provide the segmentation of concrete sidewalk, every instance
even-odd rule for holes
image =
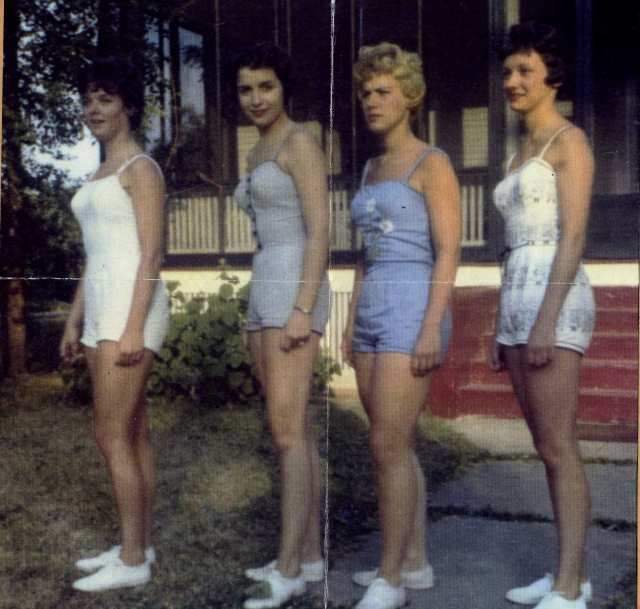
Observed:
[[[543,467],[539,461],[514,457],[514,453],[531,454],[534,450],[512,450],[513,424],[502,425],[495,419],[490,422],[490,450],[495,455],[509,455],[509,460],[493,460],[477,465],[461,478],[449,484],[429,499],[430,507],[444,516],[430,525],[428,540],[429,556],[436,575],[436,585],[431,590],[406,592],[411,607],[441,609],[513,609],[518,606],[507,602],[503,594],[510,588],[527,584],[554,570],[556,558],[556,537]],[[636,523],[636,464],[627,464],[637,452],[636,445],[612,446],[589,446],[594,456],[604,462],[609,454],[609,462],[588,463],[586,467],[592,494],[592,521],[588,542],[588,563],[595,597],[589,608],[598,608],[617,591],[617,579],[636,569],[636,531],[613,531],[611,524]],[[360,598],[365,589],[352,583],[350,577],[354,571],[376,568],[380,553],[380,535],[376,533],[362,538],[361,549],[333,563],[328,580],[328,595],[332,601],[349,602]],[[310,592],[322,595],[324,590],[319,585],[311,588]]]

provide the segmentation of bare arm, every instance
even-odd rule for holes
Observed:
[[[452,292],[460,253],[461,229],[461,203],[458,182],[450,163],[447,158],[439,153],[430,153],[418,169],[421,173],[422,189],[430,216],[432,236],[435,249],[435,259],[430,290],[429,301],[418,339],[415,346],[411,364],[412,375],[421,376],[441,364],[441,349],[440,330]]]
[[[527,359],[530,364],[541,367],[552,360],[555,346],[555,327],[567,294],[577,274],[585,242],[594,166],[592,154],[583,132],[575,127],[560,134],[549,153],[557,178],[560,237],[542,303],[527,343]]]
[[[131,196],[141,254],[135,281],[132,302],[124,332],[118,344],[118,355],[116,363],[120,365],[131,365],[140,361],[144,350],[144,328],[148,312],[156,289],[162,262],[162,242],[164,219],[165,186],[163,178],[158,168],[149,159],[141,159],[134,162],[126,169],[122,179],[123,185]]]
[[[84,281],[85,269],[83,269],[81,278],[79,281],[65,326],[60,346],[60,357],[64,364],[71,365],[78,359],[82,352],[80,341],[84,315]]]
[[[314,307],[322,279],[326,270],[330,240],[329,199],[325,169],[325,158],[322,150],[313,136],[308,132],[301,130],[291,134],[284,148],[286,168],[292,177],[300,199],[307,235],[307,241],[304,256],[302,274],[296,306],[309,311]],[[282,348],[287,351],[301,341],[305,340],[311,335],[311,315],[302,312],[297,307],[291,314],[284,329]]]

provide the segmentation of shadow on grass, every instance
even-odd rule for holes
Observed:
[[[189,402],[153,401],[149,410],[158,470],[158,487],[153,539],[158,553],[152,583],[145,587],[89,595],[72,590],[71,584],[80,574],[73,569],[75,560],[103,550],[119,541],[111,491],[101,456],[93,444],[91,408],[68,405],[58,379],[53,375],[30,376],[14,386],[0,386],[0,488],[4,489],[0,515],[0,546],[5,550],[0,560],[0,609],[216,609],[241,607],[251,583],[242,576],[245,568],[266,563],[276,556],[279,527],[278,467],[263,409],[236,408],[204,409]],[[330,559],[356,548],[359,536],[377,528],[375,478],[368,448],[366,423],[359,415],[329,403],[328,450]],[[419,435],[416,446],[432,491],[457,475],[473,455]],[[314,424],[326,453],[327,425],[327,403],[317,398],[312,407]],[[348,605],[326,604],[322,598],[305,595],[286,605],[292,609],[344,608]]]

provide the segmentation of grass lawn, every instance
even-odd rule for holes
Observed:
[[[92,440],[91,408],[67,403],[57,374],[27,376],[17,383],[0,385],[0,609],[208,609],[241,607],[251,583],[241,575],[246,567],[264,564],[275,557],[278,533],[278,476],[276,459],[262,409],[204,409],[186,401],[174,403],[156,400],[149,407],[158,471],[158,487],[154,542],[158,555],[152,584],[135,589],[89,594],[74,591],[70,584],[82,574],[73,569],[75,560],[103,551],[119,541],[111,491],[103,462]],[[329,453],[329,561],[357,545],[359,535],[377,527],[374,473],[367,447],[367,428],[360,411],[332,403],[319,396],[314,399],[313,414],[322,453]],[[480,457],[480,452],[432,419],[422,423],[417,445],[432,490],[460,474],[467,463]],[[324,608],[323,598],[306,595],[284,606],[293,609]],[[329,421],[329,437],[325,434],[327,417]]]

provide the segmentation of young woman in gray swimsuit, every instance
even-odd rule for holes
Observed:
[[[494,190],[494,201],[505,219],[508,254],[504,268],[497,328],[488,359],[490,367],[497,371],[506,367],[538,452],[545,465],[558,533],[559,559],[555,576],[548,575],[528,586],[510,590],[506,597],[514,603],[537,604],[535,609],[584,609],[592,594],[585,563],[585,545],[589,519],[589,489],[580,457],[576,433],[579,370],[582,357],[589,344],[595,321],[595,308],[591,288],[580,261],[584,245],[593,174],[593,157],[584,133],[560,115],[554,105],[557,92],[565,77],[565,52],[555,29],[543,24],[529,23],[513,26],[510,31],[511,48],[504,61],[504,90],[510,107],[523,118],[524,134],[519,149],[507,164],[505,177]]]
[[[291,597],[304,592],[307,581],[322,581],[324,574],[319,518],[321,506],[322,474],[319,456],[310,430],[308,404],[314,362],[329,313],[329,284],[326,272],[329,244],[329,203],[323,151],[313,136],[289,118],[285,109],[292,87],[291,61],[284,51],[271,44],[259,44],[242,54],[234,63],[233,75],[241,108],[246,116],[259,129],[259,141],[248,157],[248,170],[237,187],[235,198],[252,220],[257,244],[254,260],[246,332],[246,344],[252,355],[265,396],[268,420],[280,463],[281,481],[281,537],[277,560],[263,567],[246,570],[247,577],[270,583],[271,597],[264,599],[250,599],[244,604],[247,609],[277,607]]]

